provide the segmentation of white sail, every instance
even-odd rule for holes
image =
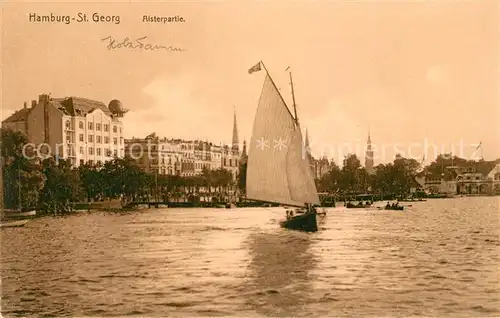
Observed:
[[[273,82],[267,73],[255,117],[249,152],[247,171],[247,198],[262,201],[272,202],[294,206],[302,206],[306,203],[319,204],[319,200],[312,176],[309,170],[307,159],[303,155],[302,136],[300,130]]]
[[[296,201],[320,205],[320,203],[308,158],[302,143],[302,135],[298,126],[294,133],[287,157],[287,173],[290,192],[292,199]]]

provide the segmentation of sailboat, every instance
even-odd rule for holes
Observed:
[[[306,154],[296,109],[292,78],[290,71],[294,116],[292,114],[262,61],[247,71],[251,74],[258,71],[265,70],[266,76],[259,100],[254,121],[247,166],[247,179],[246,184],[247,198],[253,200],[279,204],[288,207],[286,211],[286,220],[279,224],[285,228],[310,232],[317,232],[317,212],[315,206],[320,206],[320,201]]]

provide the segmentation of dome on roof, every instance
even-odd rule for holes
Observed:
[[[128,112],[128,110],[123,108],[123,105],[119,100],[115,99],[109,103],[108,107],[111,113],[114,115],[121,117]]]
[[[123,107],[122,103],[119,100],[115,99],[111,101],[108,106],[109,110],[113,113],[118,113],[122,111]]]

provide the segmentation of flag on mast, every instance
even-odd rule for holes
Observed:
[[[476,148],[477,151],[479,148],[481,148],[482,145],[482,141],[481,141]]]
[[[248,73],[251,74],[255,72],[257,72],[261,70],[261,62],[258,63],[248,70]]]

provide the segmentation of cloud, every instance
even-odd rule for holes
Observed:
[[[207,139],[214,142],[218,142],[217,135],[217,131],[220,126],[218,122],[219,120],[216,113],[210,111],[211,108],[207,101],[199,94],[197,94],[198,81],[195,76],[184,76],[169,80],[160,79],[154,80],[143,89],[143,93],[147,94],[153,101],[147,108],[137,107],[135,111],[130,111],[124,119],[124,124],[126,128],[126,136],[142,137],[153,132],[161,136],[189,139]],[[142,122],[142,126],[137,124]]]

